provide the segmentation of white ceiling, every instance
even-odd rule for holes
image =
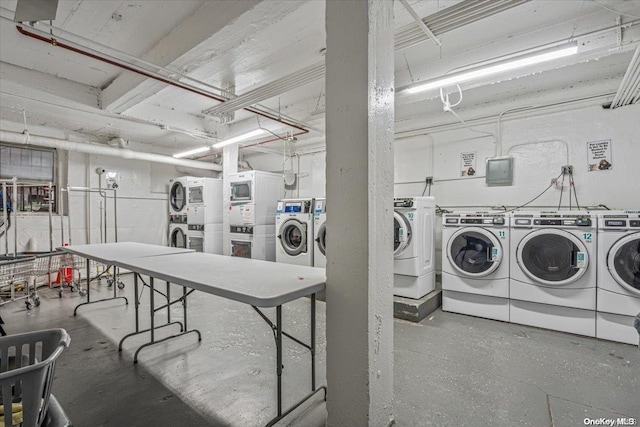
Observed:
[[[294,80],[297,72],[322,61],[325,42],[324,0],[295,1],[291,0],[204,1],[188,0],[120,1],[60,0],[53,32],[57,40],[152,71],[219,96],[222,88],[234,87],[238,96],[288,75]],[[571,58],[462,86],[464,100],[455,110],[467,120],[498,114],[508,108],[556,103],[592,98],[599,102],[611,101],[636,47],[640,42],[640,1],[587,0],[579,1],[531,1],[438,35],[442,47],[429,40],[395,52],[396,88],[439,76],[457,68],[507,54],[575,38],[579,45],[579,54]],[[200,146],[208,142],[192,135],[207,136],[210,142],[257,127],[257,115],[240,109],[229,124],[201,112],[220,102],[20,34],[12,21],[17,0],[0,1],[0,129],[12,128],[26,116],[28,125],[47,127],[104,141],[115,136],[148,144],[149,151],[169,153]],[[288,87],[252,106],[311,130],[298,138],[300,144],[323,141],[324,119],[324,77],[292,88]],[[454,123],[458,119],[442,111],[442,104],[436,92],[396,98],[396,132]],[[410,5],[423,18],[464,1],[409,0]],[[396,33],[417,26],[400,1],[395,1]],[[281,135],[295,128],[261,117],[260,124]],[[48,32],[49,28],[40,24],[35,28]],[[634,25],[616,30],[619,23]],[[265,146],[278,147],[276,142]]]

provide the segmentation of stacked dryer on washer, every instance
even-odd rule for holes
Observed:
[[[418,299],[435,289],[435,199],[431,197],[415,197],[411,198],[394,198],[394,295],[409,298]]]
[[[278,201],[276,211],[276,262],[310,266],[314,266],[314,222],[313,205],[314,199],[310,198],[302,199],[283,199]]]
[[[504,213],[470,212],[456,212],[443,214],[443,231],[442,238],[443,246],[442,269],[442,310],[509,322],[509,259],[510,247],[509,232],[510,216]]]
[[[230,191],[225,212],[229,217],[229,255],[234,256],[271,261],[275,261],[275,214],[277,202],[282,196],[284,188],[282,175],[259,171],[249,171],[231,174],[229,178]]]
[[[221,179],[208,178],[191,178],[188,182],[188,188],[187,197],[188,201],[187,212],[187,247],[196,251],[201,252],[217,254],[222,254],[223,244],[223,216],[222,204],[223,196],[222,192],[223,188]]]
[[[187,234],[188,230],[187,220],[188,200],[188,194],[189,182],[194,178],[185,176],[176,178],[170,180],[169,187],[169,234],[168,243],[170,247],[188,248]]]
[[[640,211],[609,211],[598,214],[598,252],[596,337],[631,344],[638,344],[638,334],[634,326],[634,318],[640,311]]]
[[[510,311],[511,322],[588,336],[595,336],[596,326],[596,219],[594,215],[585,211],[531,212],[514,212],[511,224],[511,236]]]

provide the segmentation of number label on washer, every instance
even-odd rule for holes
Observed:
[[[583,233],[583,237],[584,239],[587,243],[591,243],[593,240],[593,234],[591,233]]]
[[[498,233],[499,238],[503,239],[506,238],[506,232],[504,230],[500,230]]]
[[[413,212],[409,212],[407,215],[409,219],[413,219],[414,215],[413,216]]]

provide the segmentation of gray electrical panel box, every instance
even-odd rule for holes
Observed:
[[[58,0],[18,0],[16,7],[14,18],[14,22],[25,22],[48,21],[55,20],[56,16]]]
[[[511,185],[513,178],[513,157],[496,157],[487,159],[486,164],[486,185]]]

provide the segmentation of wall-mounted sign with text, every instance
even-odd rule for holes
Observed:
[[[475,152],[468,152],[464,153],[461,153],[461,177],[471,176],[475,176],[477,172],[476,163],[477,156]]]
[[[608,170],[612,169],[612,153],[611,140],[604,140],[600,141],[587,142],[588,171],[595,171]]]

